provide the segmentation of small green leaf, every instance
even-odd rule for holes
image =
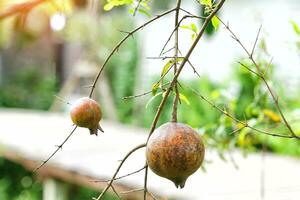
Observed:
[[[182,102],[183,101],[188,105],[190,105],[190,102],[186,96],[181,93],[179,93],[179,98]]]
[[[160,92],[158,93],[149,99],[147,103],[146,104],[145,108],[147,109],[149,105],[154,99],[160,95],[164,94],[162,93],[164,92]]]
[[[107,11],[111,10],[114,6],[112,3],[108,3],[104,5],[104,10]]]
[[[197,33],[198,31],[198,30],[197,26],[193,23],[189,24],[191,25],[184,25],[179,27],[181,28],[191,30],[192,32]]]
[[[198,30],[197,26],[193,23],[189,26],[191,26],[191,30],[196,33],[198,32]]]
[[[217,16],[213,16],[211,20],[213,26],[215,30],[216,31],[217,31],[220,25],[220,22]]]
[[[290,24],[293,26],[294,32],[298,35],[300,35],[300,30],[298,25],[292,20],[290,20]]]
[[[200,0],[200,4],[208,6],[212,6],[212,0]]]
[[[158,89],[160,84],[159,83],[158,81],[157,83],[153,84],[152,87],[152,94],[153,96],[156,95]]]
[[[169,60],[165,65],[163,68],[161,75],[161,77],[163,77],[168,73],[170,69],[174,64],[174,60]]]
[[[104,10],[107,11],[108,11],[115,7],[115,6],[119,6],[131,4],[133,3],[133,0],[107,0],[107,2],[104,6]]]
[[[182,57],[174,59],[168,61],[163,68],[162,72],[161,73],[161,77],[163,77],[169,72],[170,68],[174,65],[175,61],[174,61],[175,59],[177,63],[181,62],[185,59],[184,58],[180,58]]]
[[[184,25],[183,26],[179,26],[181,27],[179,28],[188,29],[190,30],[190,26]]]

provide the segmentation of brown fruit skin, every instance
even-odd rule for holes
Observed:
[[[90,134],[96,134],[97,136],[98,129],[103,132],[102,128],[100,127],[99,122],[100,121],[102,117],[102,113],[100,107],[100,105],[94,100],[87,97],[83,97],[83,98],[78,99],[72,106],[70,113],[71,118],[74,124],[80,127],[84,127],[89,129],[90,130]]]
[[[195,130],[185,124],[172,122],[168,122],[156,129],[150,137],[146,147],[146,155],[147,163],[151,170],[158,175],[166,178],[174,182],[175,186],[177,187],[183,188],[188,177],[192,174],[197,170],[198,170],[202,163],[204,158],[205,150],[202,140]]]

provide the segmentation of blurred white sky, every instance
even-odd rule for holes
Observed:
[[[261,37],[265,38],[268,50],[273,58],[273,62],[279,68],[276,72],[278,79],[285,80],[288,85],[294,85],[299,83],[300,71],[300,58],[295,49],[296,36],[289,21],[293,20],[300,25],[300,0],[263,0],[265,1],[255,0],[250,1],[244,0],[228,0],[225,4],[221,11],[220,16],[225,22],[229,22],[231,28],[250,50],[255,39],[259,27],[262,23],[262,28]],[[244,56],[245,54],[238,44],[233,40],[225,29],[221,27],[214,37],[210,38],[205,37],[199,44],[192,55],[191,60],[201,75],[208,75],[212,80],[221,82],[225,79],[229,78],[232,64],[240,56]],[[148,77],[155,73],[159,73],[162,67],[166,61],[154,60],[145,59],[146,57],[157,56],[172,30],[174,25],[174,14],[170,14],[167,18],[158,20],[140,33],[141,46],[143,50],[141,64],[143,68],[144,77]],[[180,36],[180,49],[185,53],[191,44],[190,31],[181,29]],[[183,7],[188,10],[197,13],[196,7],[193,1],[183,1]],[[190,68],[186,67],[182,77],[187,77],[194,76]],[[140,19],[138,24],[140,24],[146,19]],[[186,20],[184,24],[189,24],[191,21]]]

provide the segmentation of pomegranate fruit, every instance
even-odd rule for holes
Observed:
[[[204,145],[200,137],[195,130],[188,126],[184,124],[175,122],[168,122],[156,129],[150,137],[147,144],[146,149],[146,157],[148,165],[153,172],[160,176],[168,179],[173,182],[178,189],[178,187],[183,188],[188,177],[196,171],[201,165],[203,161],[205,152]]]
[[[70,113],[71,118],[74,124],[80,127],[84,127],[89,129],[90,130],[90,134],[94,134],[97,135],[98,130],[104,132],[102,128],[100,127],[99,123],[102,117],[102,113],[99,104],[94,100],[87,97],[83,97],[83,98],[78,99],[72,106]]]

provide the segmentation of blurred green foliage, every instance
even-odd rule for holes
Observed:
[[[34,174],[26,170],[20,165],[12,162],[0,157],[0,200],[42,200],[42,183],[34,179]],[[99,192],[83,187],[79,187],[75,185],[69,184],[67,186],[67,191],[68,199],[73,200],[77,200],[88,199],[92,196],[96,196]],[[104,197],[105,200],[116,200],[119,199],[115,196],[106,194]]]
[[[107,77],[113,93],[114,101],[118,116],[118,119],[122,122],[126,123],[130,123],[132,119],[128,116],[131,116],[134,108],[134,102],[123,102],[122,97],[126,96],[133,95],[135,88],[137,73],[137,67],[140,54],[139,55],[137,40],[139,35],[135,35],[127,41],[124,44],[112,58],[108,64],[106,71]],[[133,22],[129,18],[123,17],[121,20],[116,14],[113,18],[109,16],[110,19],[104,20],[106,25],[110,24],[110,26],[116,27],[120,30],[133,30]],[[111,50],[116,43],[111,41],[120,41],[124,37],[124,33],[117,32],[113,33],[108,29],[102,33],[105,39],[102,44],[106,46],[107,49]],[[108,55],[106,55],[101,58],[103,60]],[[117,18],[120,20],[113,20]]]
[[[54,98],[54,95],[58,90],[55,77],[52,75],[48,75],[41,72],[38,67],[25,67],[17,70],[2,77],[2,81],[0,85],[0,107],[7,107],[26,108],[46,110],[49,108]]]
[[[40,200],[42,196],[42,185],[34,180],[32,177],[32,173],[31,173],[27,171],[21,166],[4,159],[0,157],[0,170],[1,174],[0,179],[0,199],[3,200]]]

